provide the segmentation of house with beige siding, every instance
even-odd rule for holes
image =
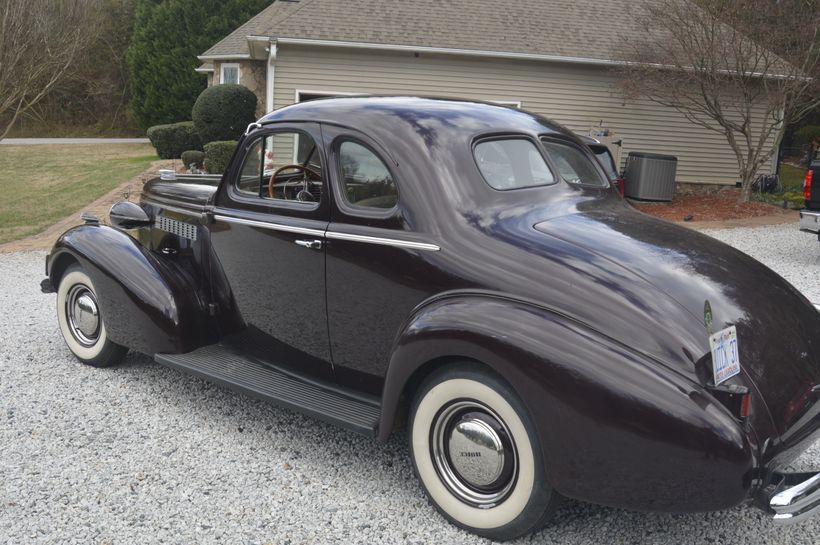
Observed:
[[[577,0],[572,2],[549,0],[278,0],[201,55],[198,71],[207,75],[209,85],[239,82],[258,94],[260,114],[298,102],[327,96],[346,95],[416,95],[475,99],[507,104],[541,114],[583,135],[605,127],[613,136],[614,150],[623,162],[631,150],[678,156],[678,182],[718,184],[734,184],[737,180],[737,160],[722,135],[690,122],[675,110],[642,99],[626,100],[618,89],[616,68],[626,61],[618,46],[630,32],[638,32],[632,0]]]

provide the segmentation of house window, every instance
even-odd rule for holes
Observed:
[[[220,76],[220,83],[225,84],[238,84],[240,80],[240,68],[238,63],[224,63],[221,65]]]

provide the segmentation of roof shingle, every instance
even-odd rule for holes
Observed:
[[[635,3],[630,0],[577,0],[570,2],[559,0],[409,0],[278,0],[204,53],[204,57],[220,55],[248,55],[247,35],[460,49],[610,60],[618,59],[616,44],[619,35],[639,30],[632,17]]]

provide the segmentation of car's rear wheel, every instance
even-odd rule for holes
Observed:
[[[416,472],[430,499],[442,514],[457,525],[477,534],[496,540],[511,539],[541,528],[560,499],[545,480],[543,456],[533,425],[525,408],[512,388],[493,373],[471,364],[460,364],[431,375],[418,389],[411,409],[408,433],[412,458]]]
[[[57,312],[60,329],[66,343],[73,354],[83,363],[97,367],[107,367],[120,362],[127,352],[126,348],[111,341],[108,337],[103,317],[101,313],[93,283],[90,278],[78,264],[68,267],[61,279],[57,292]]]

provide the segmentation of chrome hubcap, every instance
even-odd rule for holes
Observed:
[[[462,501],[475,507],[488,508],[501,503],[513,488],[517,475],[517,455],[511,434],[501,419],[488,407],[475,401],[456,401],[442,409],[435,419],[431,432],[431,448],[435,467],[442,481],[452,493]]]
[[[84,285],[78,284],[70,289],[66,299],[66,315],[70,331],[77,341],[84,346],[92,346],[97,342],[100,332],[100,317],[96,299],[92,291]]]

